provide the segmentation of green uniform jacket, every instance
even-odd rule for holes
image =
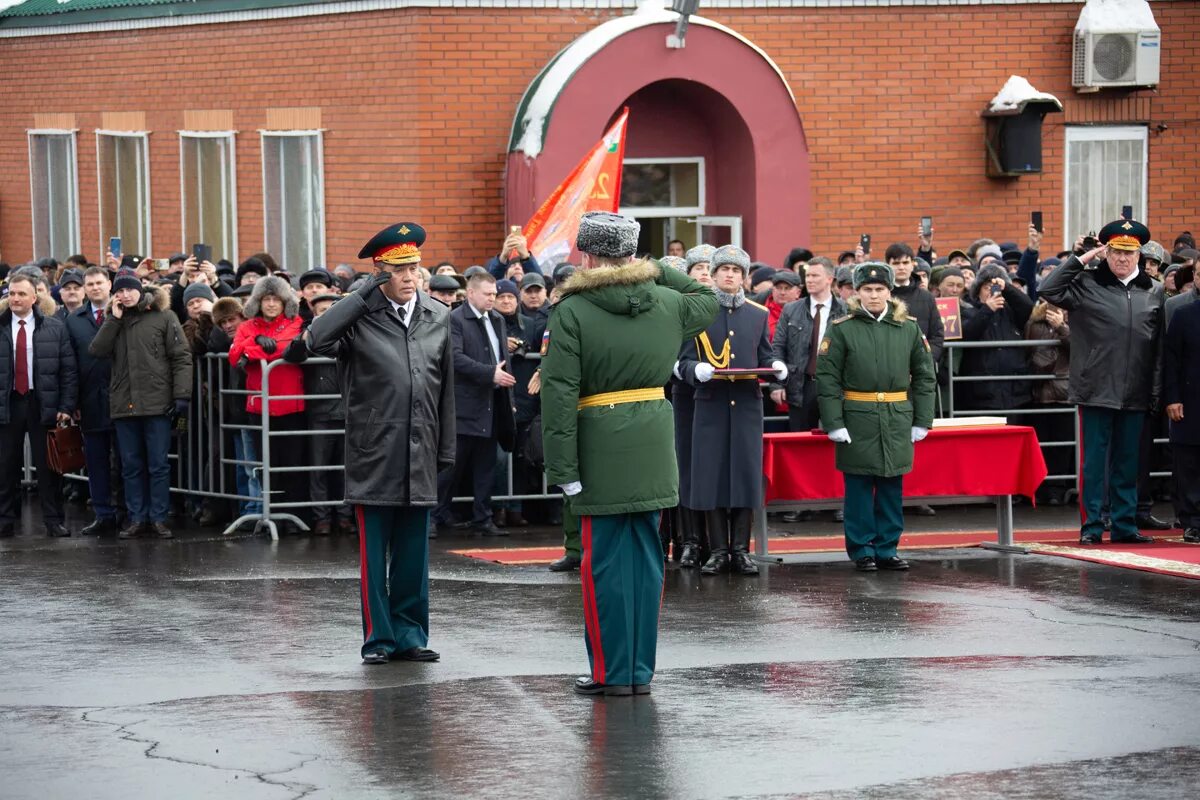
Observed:
[[[616,268],[606,267],[576,272],[564,286],[564,296],[556,305],[548,324],[541,371],[543,433],[547,477],[550,484],[582,483],[582,492],[571,499],[572,510],[579,515],[634,513],[671,507],[678,504],[678,469],[675,456],[673,413],[660,388],[668,383],[683,339],[695,336],[712,322],[718,309],[714,291],[671,268],[646,259]],[[651,387],[660,389],[660,399],[577,409],[578,400],[592,395]]]
[[[836,467],[844,473],[892,478],[911,472],[913,461],[912,426],[930,428],[933,422],[935,379],[929,346],[902,301],[891,300],[882,321],[877,321],[852,298],[848,305],[848,316],[831,323],[820,347],[816,374],[822,427],[826,432],[846,427],[852,442],[836,444]],[[909,392],[909,400],[899,403],[850,401],[843,398],[844,391],[879,392]]]

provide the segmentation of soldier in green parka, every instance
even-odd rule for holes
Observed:
[[[664,570],[658,527],[660,511],[678,504],[678,474],[674,445],[673,414],[662,387],[668,382],[682,341],[703,331],[715,317],[718,303],[711,289],[652,260],[633,260],[640,228],[636,221],[604,212],[591,212],[583,216],[575,246],[583,253],[582,267],[566,283],[547,328],[548,340],[541,370],[544,450],[548,482],[560,485],[581,522],[583,545],[581,571],[587,647],[592,674],[575,680],[574,691],[590,695],[648,694],[655,667],[658,617]]]
[[[894,280],[890,266],[869,261],[856,266],[853,275],[854,296],[848,303],[848,315],[832,323],[818,349],[817,382],[822,427],[836,444],[836,465],[845,477],[844,522],[847,552],[859,570],[869,572],[879,569],[905,570],[909,564],[895,554],[903,529],[903,476],[912,470],[914,443],[924,439],[933,421],[935,380],[929,345],[902,301],[890,298]]]

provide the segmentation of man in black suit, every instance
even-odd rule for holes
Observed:
[[[432,519],[440,529],[451,523],[451,503],[455,488],[464,474],[470,473],[474,500],[471,520],[461,525],[484,535],[507,535],[493,524],[490,506],[498,444],[510,451],[515,428],[510,390],[516,380],[506,368],[506,328],[502,316],[493,310],[497,292],[495,277],[479,272],[468,280],[465,302],[450,313],[455,378],[456,452],[454,466],[440,473],[438,479],[438,505]]]
[[[79,532],[83,535],[115,535],[118,531],[118,504],[114,503],[114,474],[120,475],[119,465],[115,472],[112,465],[116,447],[115,435],[109,413],[109,392],[111,372],[111,359],[92,356],[88,347],[104,321],[110,299],[111,285],[107,270],[101,267],[91,267],[83,274],[83,286],[87,301],[64,319],[78,363],[79,383],[79,416],[84,442],[90,496],[96,519]]]

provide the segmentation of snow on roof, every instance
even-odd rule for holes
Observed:
[[[639,6],[633,14],[608,21],[582,35],[558,54],[538,80],[532,96],[524,107],[524,117],[516,124],[525,126],[514,151],[522,152],[529,158],[537,158],[543,146],[546,125],[555,101],[576,72],[591,58],[620,36],[643,27],[664,23],[674,26],[680,15],[664,8],[664,0],[639,0]],[[766,53],[747,39],[728,27],[699,16],[690,16],[689,24],[716,29],[736,38],[753,49],[772,66],[791,95],[791,89],[779,68]]]
[[[1086,30],[1092,32],[1122,32],[1146,30],[1159,30],[1148,0],[1088,0],[1081,11],[1075,30]]]
[[[1026,79],[1020,76],[1014,75],[1009,78],[1000,91],[990,102],[988,111],[993,114],[1000,114],[1014,112],[1018,113],[1030,102],[1047,102],[1052,103],[1062,110],[1062,103],[1053,95],[1037,91]]]

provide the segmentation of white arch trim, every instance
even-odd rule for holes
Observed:
[[[633,14],[608,21],[579,37],[556,56],[532,87],[533,96],[517,106],[523,110],[522,118],[514,120],[514,127],[523,126],[519,140],[513,150],[524,153],[530,159],[538,158],[543,146],[546,126],[554,104],[574,75],[585,63],[613,41],[626,33],[653,25],[667,24],[675,26],[679,14],[651,5],[643,5]],[[795,97],[778,65],[760,48],[751,41],[729,27],[700,16],[691,16],[688,24],[711,28],[735,38],[759,55],[775,72],[794,103]]]

